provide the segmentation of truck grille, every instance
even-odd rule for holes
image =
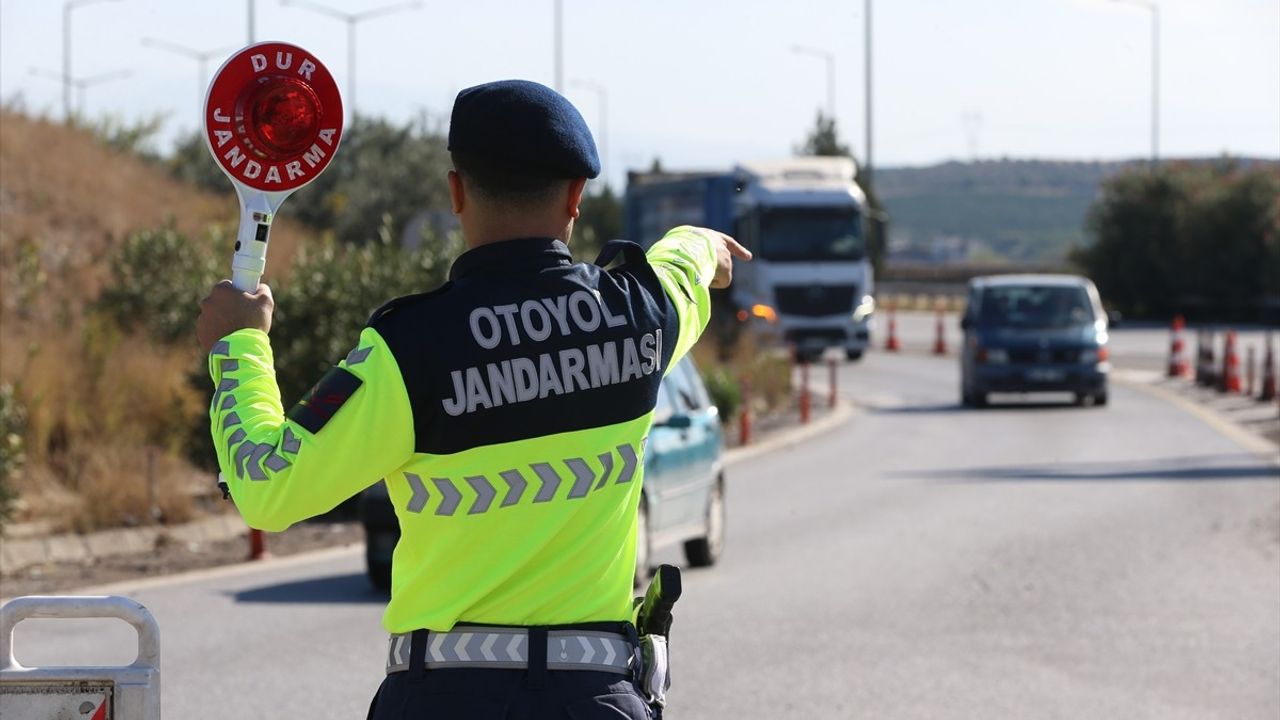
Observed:
[[[780,286],[775,289],[775,295],[778,306],[777,311],[783,315],[808,316],[821,316],[852,313],[857,289],[855,285],[806,285],[802,286]]]

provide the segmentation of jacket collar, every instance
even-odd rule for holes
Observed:
[[[553,267],[572,265],[572,257],[566,244],[556,238],[522,238],[491,243],[469,250],[458,257],[450,269],[449,280],[456,280],[480,273],[504,269],[514,269],[532,272]]]

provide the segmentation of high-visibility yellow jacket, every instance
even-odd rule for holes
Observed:
[[[662,377],[693,345],[710,318],[709,285],[715,271],[715,247],[708,237],[684,226],[673,230],[645,254],[635,244],[616,245],[626,261],[612,270],[572,261],[564,243],[547,239],[513,240],[472,249],[458,258],[445,285],[433,292],[394,300],[374,314],[355,347],[286,415],[281,403],[268,336],[257,330],[238,330],[217,342],[208,361],[215,389],[210,411],[213,440],[231,496],[249,526],[275,532],[327,510],[384,478],[402,530],[393,558],[392,595],[383,623],[390,632],[449,629],[458,622],[529,626],[629,620],[635,558],[636,516],[643,477],[644,446]]]

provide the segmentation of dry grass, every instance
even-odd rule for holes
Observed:
[[[233,230],[239,211],[229,184],[226,195],[209,194],[173,180],[162,166],[100,146],[88,132],[0,110],[0,381],[14,384],[29,413],[27,468],[17,482],[21,497],[18,520],[52,518],[62,526],[80,529],[154,521],[177,522],[191,515],[190,487],[212,487],[212,480],[181,457],[191,423],[204,413],[199,395],[187,380],[200,361],[195,344],[174,348],[159,346],[142,337],[125,337],[91,311],[92,304],[107,283],[111,251],[130,234],[170,222],[190,238],[202,238],[211,224],[223,224]],[[298,224],[281,220],[272,231],[271,272],[278,277],[287,272],[304,231]],[[193,304],[205,288],[191,288]]]
[[[754,335],[744,332],[738,335],[735,342],[728,348],[724,347],[715,332],[708,330],[694,347],[692,353],[697,366],[704,371],[717,365],[723,365],[732,377],[737,378],[742,386],[747,387],[752,411],[759,414],[769,413],[789,407],[793,397],[791,361],[785,349],[761,347]]]

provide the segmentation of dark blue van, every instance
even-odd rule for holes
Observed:
[[[974,278],[970,283],[966,310],[961,322],[963,330],[961,398],[967,408],[987,405],[989,393],[1072,392],[1078,404],[1106,405],[1108,398],[1108,318],[1103,309],[1095,285],[1086,278],[1069,275],[1005,275]]]

